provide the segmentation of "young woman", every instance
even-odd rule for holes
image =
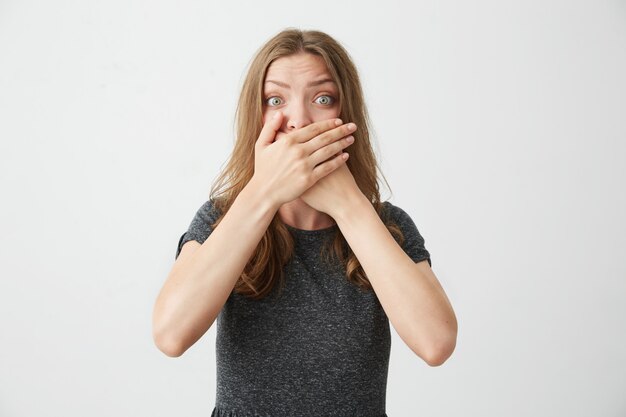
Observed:
[[[204,334],[217,318],[217,391],[213,417],[294,416],[385,416],[386,387],[391,340],[389,320],[405,343],[430,366],[439,366],[451,355],[456,345],[457,323],[451,304],[431,268],[432,264],[423,239],[409,215],[395,204],[380,201],[377,173],[379,169],[368,135],[368,118],[357,70],[348,54],[338,42],[323,32],[288,28],[270,39],[254,56],[242,89],[237,110],[237,139],[230,160],[179,242],[175,262],[155,303],[153,322],[154,343],[168,356],[180,356]]]

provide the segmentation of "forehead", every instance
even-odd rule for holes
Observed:
[[[325,62],[321,56],[316,55],[309,53],[300,53],[283,57],[274,60],[269,66],[266,75],[266,79],[275,77],[282,78],[291,78],[300,76],[311,77],[316,77],[324,75],[330,76]]]

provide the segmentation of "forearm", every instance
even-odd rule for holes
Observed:
[[[156,301],[153,318],[156,335],[168,346],[175,346],[171,349],[177,357],[196,342],[211,326],[228,297],[276,212],[278,207],[264,197],[262,192],[253,183],[249,183],[238,196],[218,226],[212,232],[203,244],[185,259],[178,258],[171,271]]]
[[[334,217],[342,233],[361,264],[383,308],[398,334],[412,350],[430,364],[436,364],[447,358],[451,354],[456,342],[457,322],[451,305],[442,287],[426,261],[415,263],[399,246],[368,200],[360,197],[352,199],[350,207],[344,207]]]

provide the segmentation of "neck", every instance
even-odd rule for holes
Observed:
[[[333,218],[325,213],[316,210],[304,202],[300,197],[296,199],[284,204],[277,210],[282,221],[292,227],[304,230],[316,230],[331,227],[336,223]]]

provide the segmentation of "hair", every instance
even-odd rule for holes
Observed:
[[[276,59],[304,52],[320,56],[325,61],[327,69],[338,86],[340,109],[339,117],[346,123],[353,122],[359,127],[352,135],[356,138],[350,147],[350,157],[346,162],[359,188],[371,203],[396,241],[402,244],[404,237],[399,227],[383,214],[384,208],[381,202],[377,174],[381,175],[385,182],[389,186],[378,165],[370,140],[370,122],[357,69],[348,53],[335,39],[321,31],[286,28],[274,36],[258,49],[249,66],[240,94],[235,115],[236,128],[234,149],[226,165],[211,187],[210,198],[220,215],[211,226],[216,227],[237,197],[252,177],[254,172],[254,148],[262,128],[263,110],[263,86],[268,67]],[[258,300],[270,294],[275,285],[280,284],[281,291],[284,285],[283,268],[291,258],[294,248],[293,236],[276,213],[234,287],[234,292],[250,298]],[[320,256],[328,263],[333,258],[345,266],[346,279],[365,291],[373,289],[359,261],[338,228],[335,234],[321,249]]]

